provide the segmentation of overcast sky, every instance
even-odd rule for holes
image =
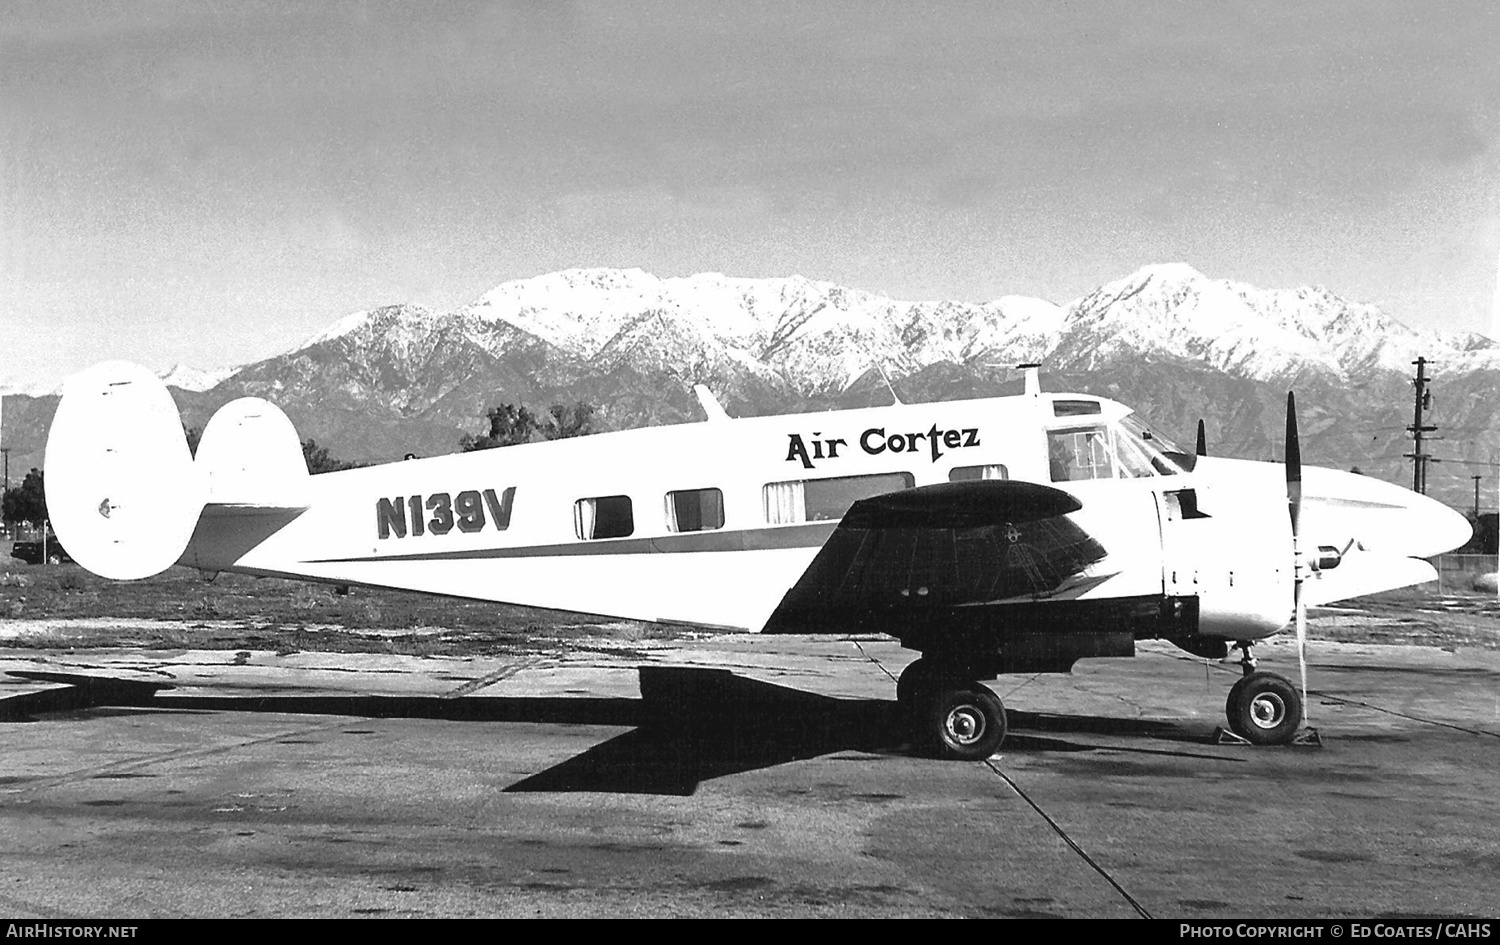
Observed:
[[[1426,328],[1488,331],[1500,239],[1500,3],[871,2],[302,3],[152,0],[125,3],[4,0],[0,23],[0,380],[48,384],[96,360],[124,356],[161,369],[181,360],[206,369],[281,353],[348,312],[399,301],[454,309],[502,282],[571,267],[636,266],[665,277],[711,270],[746,276],[806,275],[910,299],[984,300],[1018,292],[1063,303],[1149,263],[1185,261],[1209,275],[1276,289],[1316,283]]]

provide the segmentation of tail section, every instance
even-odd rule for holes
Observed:
[[[243,398],[227,404],[214,415],[201,436],[196,461],[189,451],[176,405],[166,387],[148,369],[125,362],[106,362],[68,379],[50,431],[45,456],[47,505],[55,532],[74,559],[92,572],[114,579],[139,579],[159,573],[177,562],[217,570],[301,514],[309,505],[309,477],[295,429],[280,408],[258,398]]]
[[[49,516],[59,539],[76,561],[99,575],[124,580],[148,577],[170,567],[186,548],[203,506],[206,491],[201,473],[194,465],[175,404],[165,386],[147,368],[117,361],[100,364],[68,379],[49,433],[45,454],[45,488]]]

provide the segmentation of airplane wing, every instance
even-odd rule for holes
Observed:
[[[854,503],[797,583],[789,590],[763,629],[768,633],[845,632],[883,628],[895,620],[915,619],[956,608],[1013,600],[1031,602],[1066,592],[1089,566],[1106,557],[1104,547],[1066,516],[1082,507],[1074,496],[1049,486],[1011,480],[977,480],[933,485],[877,496]]]

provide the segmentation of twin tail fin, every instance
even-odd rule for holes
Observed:
[[[149,369],[125,361],[101,363],[68,379],[46,442],[44,479],[49,517],[59,540],[76,562],[100,576],[122,580],[150,577],[178,562],[199,563],[189,548],[202,521],[230,518],[285,524],[308,507],[309,477],[295,428],[280,409],[259,398],[243,398],[222,406],[205,428],[195,457],[190,452],[178,410],[167,388]]]

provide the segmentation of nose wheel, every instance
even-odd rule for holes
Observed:
[[[1253,744],[1260,745],[1290,744],[1303,720],[1303,703],[1297,688],[1287,679],[1277,674],[1257,671],[1244,676],[1231,688],[1226,704],[1226,713],[1231,731]]]
[[[898,701],[910,729],[913,742],[927,755],[956,760],[984,760],[999,750],[1007,731],[1006,713],[1002,701],[980,682],[963,680],[961,672],[944,670],[924,659],[918,659],[902,673],[897,686]]]

